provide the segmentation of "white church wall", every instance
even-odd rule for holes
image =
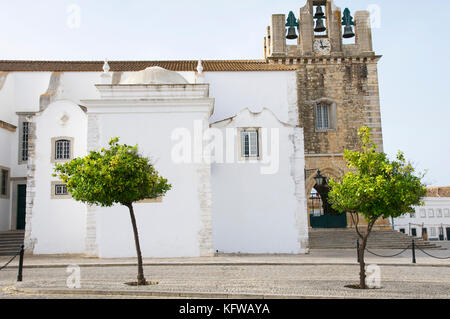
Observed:
[[[2,146],[2,150],[0,153],[0,167],[9,169],[9,174],[11,178],[11,158],[10,149],[9,145],[14,133],[9,131],[5,129],[0,128],[0,146]],[[0,197],[0,231],[5,231],[10,230],[10,226],[11,222],[10,217],[10,209],[11,201],[10,203],[11,187],[11,183],[9,183],[9,189],[7,198]]]
[[[61,99],[73,101],[75,103],[80,104],[80,99],[94,99],[99,97],[99,94],[94,85],[100,83],[100,72],[65,72],[61,74],[59,88],[58,98]]]
[[[48,88],[51,75],[51,72],[22,72],[18,73],[13,73],[15,81],[14,88],[14,98],[15,112],[34,112],[39,111],[40,101],[40,96],[46,93]]]
[[[197,190],[199,186],[196,164],[174,164],[171,158],[171,150],[172,146],[171,135],[174,129],[184,127],[192,130],[193,121],[200,119],[197,114],[178,113],[147,113],[129,114],[122,113],[118,114],[103,114],[98,116],[98,123],[101,128],[100,145],[106,146],[111,137],[120,137],[120,143],[132,145],[138,144],[140,153],[151,158],[160,174],[172,184],[172,188],[163,199],[161,203],[153,203],[135,204],[135,210],[143,257],[192,257],[200,255],[198,233],[201,228],[201,222],[199,214],[200,209]],[[128,209],[122,205],[109,208],[97,208],[97,225],[99,253],[100,257],[134,257],[136,253],[131,223]]]
[[[297,184],[304,180],[304,158],[303,147],[299,154],[293,145],[294,135],[298,139],[303,140],[302,130],[279,122],[270,110],[264,110],[258,114],[254,114],[245,109],[230,121],[224,121],[212,125],[213,128],[219,128],[225,136],[226,128],[268,128],[268,143],[262,142],[261,148],[262,156],[261,160],[254,162],[238,162],[240,153],[239,143],[235,141],[234,150],[235,163],[213,163],[212,168],[213,212],[213,236],[215,249],[224,253],[281,253],[294,254],[307,252],[308,227],[306,217],[305,193],[303,185]],[[272,136],[279,147],[279,157],[275,156],[272,163],[279,159],[278,165],[272,166],[279,168],[268,174],[263,174],[261,169],[268,166],[266,153],[275,155],[275,148],[269,147]],[[294,158],[300,160],[297,171],[292,165]],[[279,130],[279,140],[274,133],[271,129]]]
[[[233,116],[237,114],[245,108],[249,108],[253,112],[260,112],[265,108],[270,109],[281,121],[289,123],[289,112],[290,96],[292,93],[296,94],[296,88],[291,86],[295,81],[295,72],[282,72],[272,71],[270,72],[205,72],[205,79],[206,83],[210,83],[210,95],[216,99],[215,110],[210,122],[219,121]]]
[[[52,177],[54,165],[51,161],[52,155],[52,137],[73,137],[73,158],[86,155],[87,143],[87,116],[75,103],[68,101],[58,101],[49,105],[47,109],[35,118],[36,124],[35,156],[33,160],[35,171],[34,205],[31,211],[27,211],[27,215],[31,213],[31,223],[26,223],[27,230],[31,226],[31,240],[35,242],[33,254],[75,254],[84,252],[86,221],[86,206],[72,199],[51,199],[52,181],[58,181],[57,177]]]
[[[177,128],[189,133],[193,141],[195,125],[207,128],[214,101],[208,98],[206,85],[201,86],[179,85],[175,84],[164,86],[104,86],[99,88],[103,99],[82,101],[88,110],[89,121],[89,139],[96,149],[106,146],[112,137],[120,137],[120,143],[139,146],[139,151],[142,155],[150,157],[159,173],[168,180],[172,187],[160,203],[138,203],[134,205],[143,257],[199,257],[213,254],[212,239],[210,234],[211,222],[209,179],[210,166],[199,162],[193,162],[192,158],[180,164],[172,156],[172,148],[180,141],[171,139]],[[99,257],[107,258],[136,256],[136,252],[132,228],[128,208],[118,205],[109,208],[95,207],[96,221],[94,225]]]
[[[0,83],[0,119],[8,123],[15,125],[17,124],[17,117],[15,114],[15,76],[12,72],[7,74],[0,75],[1,78]]]

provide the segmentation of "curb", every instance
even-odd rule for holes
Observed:
[[[110,291],[104,290],[70,289],[72,290],[64,289],[35,289],[31,288],[27,289],[22,289],[14,287],[13,289],[15,293],[19,293],[39,295],[68,295],[77,296],[81,295],[90,296],[108,296],[112,297],[117,296],[143,297],[170,298],[186,298],[209,299],[335,299],[339,300],[352,299],[375,299],[377,298],[363,297],[321,296],[308,296],[286,295],[236,294],[212,293],[175,292],[159,291],[140,291],[120,290]]]
[[[230,267],[235,266],[358,266],[360,263],[355,262],[351,263],[143,263],[143,266],[148,267],[187,266],[226,266]],[[374,263],[380,266],[416,267],[434,267],[443,268],[447,267],[450,268],[450,264],[423,264],[401,263],[397,264],[391,263]],[[94,264],[77,264],[78,266],[87,268],[100,267],[123,267],[136,266],[136,263],[98,263]],[[24,265],[23,268],[26,269],[55,268],[65,268],[73,263],[68,264],[38,264]],[[10,265],[8,269],[17,269],[19,265]],[[371,263],[366,261],[366,265]]]

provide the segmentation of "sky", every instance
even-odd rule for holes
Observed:
[[[156,0],[77,0],[0,0],[0,59],[7,60],[119,60],[226,59],[263,59],[262,42],[272,14],[296,12],[305,4],[306,0],[230,0],[226,1],[208,0]],[[335,4],[343,9],[348,7],[352,12],[369,9],[374,17],[373,39],[375,53],[384,56],[379,63],[379,81],[385,152],[393,158],[400,149],[421,173],[426,170],[425,182],[430,186],[450,186],[450,169],[446,166],[450,158],[450,61],[449,56],[450,48],[449,27],[447,14],[450,10],[450,1],[436,0],[335,0]]]

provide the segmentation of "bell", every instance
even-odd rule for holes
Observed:
[[[314,16],[315,19],[319,19],[324,18],[325,15],[322,9],[322,6],[318,5],[320,6],[317,6],[316,12]]]
[[[320,18],[319,17],[316,21],[316,24],[314,30],[316,32],[322,32],[326,31],[326,28],[324,24],[324,20]]]
[[[350,26],[345,26],[344,31],[343,38],[353,38],[355,36],[355,32],[354,34],[352,26],[348,25]]]
[[[288,28],[288,30],[286,38],[289,39],[297,39],[298,37],[296,32],[295,27],[292,26]]]

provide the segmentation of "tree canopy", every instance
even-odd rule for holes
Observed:
[[[152,199],[162,196],[171,188],[166,179],[160,176],[148,158],[139,155],[137,146],[122,145],[118,144],[119,138],[114,138],[110,140],[108,149],[103,148],[101,151],[91,151],[90,154],[82,158],[77,158],[65,163],[55,165],[55,170],[56,174],[63,182],[67,184],[67,189],[75,200],[84,202],[89,204],[108,207],[118,203],[127,206],[135,202],[146,199]]]
[[[341,212],[359,213],[370,223],[375,221],[379,218],[398,217],[405,214],[414,212],[414,206],[422,205],[421,200],[426,194],[426,187],[422,183],[423,174],[416,177],[414,168],[411,163],[407,162],[402,152],[398,152],[395,160],[390,160],[385,153],[377,152],[376,147],[370,137],[370,130],[367,126],[358,131],[362,141],[362,151],[345,151],[344,157],[350,170],[343,178],[341,182],[330,181],[331,190],[329,196],[333,208]]]

